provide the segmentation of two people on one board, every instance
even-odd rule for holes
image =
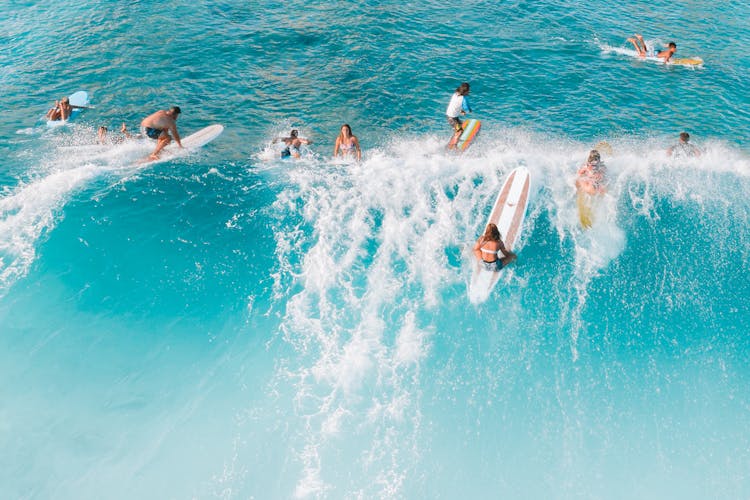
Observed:
[[[655,47],[651,46],[647,46],[641,34],[635,34],[634,37],[627,38],[627,41],[632,43],[639,56],[644,58],[651,57],[662,59],[664,63],[668,62],[677,50],[677,45],[673,42],[669,42],[666,50],[661,51],[657,51]]]
[[[177,128],[176,121],[181,112],[180,106],[173,106],[167,110],[160,110],[144,118],[141,123],[141,132],[144,136],[157,141],[156,147],[149,157],[152,161],[159,158],[159,153],[174,139],[180,148],[182,148],[181,140]]]
[[[352,132],[350,125],[344,124],[341,128],[339,133],[335,141],[333,157],[354,158],[359,162],[361,159],[361,150],[359,140]],[[300,146],[312,144],[311,140],[299,137],[298,130],[292,129],[289,137],[275,138],[272,143],[282,142],[286,145],[280,153],[281,159],[291,157],[297,159],[301,157]]]
[[[455,91],[450,100],[446,110],[446,114],[447,120],[454,133],[448,145],[448,149],[455,149],[457,143],[463,131],[463,123],[461,119],[461,115],[465,115],[471,111],[471,107],[469,103],[468,96],[470,89],[469,83],[463,82]]]
[[[71,105],[67,96],[55,102],[53,107],[49,109],[45,116],[50,121],[63,121],[68,119],[72,113],[73,109],[82,109],[84,106]]]

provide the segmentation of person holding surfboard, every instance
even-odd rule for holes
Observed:
[[[141,131],[144,136],[158,141],[155,149],[149,157],[150,160],[155,160],[159,158],[159,154],[163,148],[167,146],[173,139],[169,132],[171,132],[179,147],[183,148],[176,124],[176,120],[181,112],[180,106],[172,106],[170,109],[157,111],[142,120],[141,125]]]
[[[640,34],[635,34],[634,37],[627,38],[627,41],[632,43],[639,56],[644,58],[649,57],[655,57],[663,60],[664,63],[667,63],[676,51],[678,46],[673,42],[669,42],[667,50],[657,52],[654,47],[648,47]]]
[[[356,154],[357,161],[361,161],[361,151],[358,139],[352,132],[351,128],[348,124],[344,124],[341,128],[336,140],[334,148],[334,158],[340,154],[343,157],[350,157]]]
[[[286,146],[280,153],[282,159],[292,157],[298,159],[301,157],[300,146],[303,145],[313,144],[310,140],[298,137],[298,130],[292,129],[289,137],[279,138],[275,138],[272,143],[283,142]]]
[[[506,248],[503,242],[497,225],[489,222],[483,235],[478,239],[473,248],[473,252],[477,259],[482,262],[486,270],[491,271],[499,271],[508,264],[516,260],[517,255]]]
[[[591,150],[585,164],[579,168],[577,173],[578,177],[576,181],[576,186],[578,190],[590,195],[602,194],[606,193],[606,167],[604,163],[601,159],[600,153],[596,150]]]
[[[453,129],[454,133],[448,145],[448,149],[455,149],[457,142],[463,131],[463,124],[459,115],[465,115],[472,111],[467,97],[470,91],[470,84],[464,81],[456,90],[452,96],[446,110],[447,121]]]

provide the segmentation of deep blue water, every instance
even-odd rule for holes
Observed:
[[[4,101],[0,134],[0,498],[745,498],[750,496],[750,309],[750,160],[748,155],[750,6],[740,2],[469,2],[465,4],[378,2],[103,2],[9,2],[0,7],[0,85]],[[530,168],[534,189],[516,263],[508,269],[487,302],[468,302],[469,254],[505,175],[519,164]],[[183,137],[211,123],[223,123],[226,132],[193,156],[144,168],[134,164],[142,147],[91,148],[99,124],[117,130],[123,121],[134,131],[144,115],[175,104],[183,109],[178,123]],[[609,192],[590,231],[579,228],[573,175],[594,144],[608,140]],[[475,144],[462,157],[445,153],[449,130],[443,114],[451,93],[463,80],[471,83],[472,107],[484,126]],[[678,57],[700,56],[706,64],[700,69],[660,65],[629,56],[625,39],[636,31],[653,43],[678,42]],[[48,129],[40,119],[55,98],[86,89],[94,106],[65,127]],[[350,123],[365,150],[361,164],[332,162],[333,142],[342,123]],[[294,127],[313,141],[301,161],[277,161],[271,141]],[[697,159],[669,159],[664,152],[684,129],[705,153]]]

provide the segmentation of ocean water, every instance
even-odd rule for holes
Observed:
[[[0,125],[0,498],[750,498],[750,278],[749,5],[745,2],[467,2],[462,5],[439,2],[163,2],[10,1],[0,5],[0,87],[4,99]],[[506,174],[521,164],[531,169],[534,190],[515,262],[486,302],[469,302],[470,253]],[[98,125],[136,127],[144,115],[175,104],[184,110],[177,125],[184,136],[214,122],[226,126],[224,134],[193,156],[144,168],[136,164],[143,146],[91,147]],[[579,228],[573,175],[594,144],[608,141],[609,193],[598,208],[592,230]],[[462,81],[471,82],[473,115],[484,123],[476,142],[462,157],[444,152],[450,133],[443,114],[451,93]],[[679,57],[701,56],[703,68],[664,66],[629,56],[625,39],[638,31],[651,43],[677,42]],[[94,105],[65,127],[48,129],[40,119],[53,100],[86,89]],[[332,161],[333,142],[342,123],[350,123],[365,152],[360,164]],[[271,140],[294,127],[313,141],[300,161],[276,160]],[[698,158],[667,158],[665,151],[685,129],[704,153]]]

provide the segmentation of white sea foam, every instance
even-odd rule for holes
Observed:
[[[609,174],[609,192],[596,204],[593,228],[585,230],[580,227],[575,199],[575,173],[592,146],[545,138],[520,130],[502,130],[497,139],[481,140],[462,157],[445,153],[442,139],[429,136],[395,141],[383,148],[367,151],[363,163],[342,165],[321,161],[292,164],[285,172],[286,186],[274,206],[280,214],[297,213],[297,217],[280,217],[284,222],[277,230],[277,254],[280,272],[276,277],[277,298],[287,298],[283,337],[297,349],[299,370],[279,374],[293,380],[297,391],[296,410],[306,423],[299,444],[302,473],[295,492],[301,497],[321,495],[332,487],[326,480],[338,466],[371,468],[379,471],[377,484],[353,484],[346,494],[385,497],[397,496],[403,476],[418,447],[386,446],[390,440],[415,441],[421,427],[419,384],[413,382],[430,350],[431,329],[420,328],[417,318],[441,306],[444,294],[467,280],[466,262],[453,262],[447,257],[475,239],[507,172],[520,165],[529,167],[535,187],[524,232],[519,243],[519,261],[513,266],[523,266],[523,247],[535,244],[531,238],[536,218],[546,211],[564,245],[573,248],[573,254],[559,257],[572,263],[573,277],[560,276],[561,302],[576,296],[576,301],[562,305],[570,325],[572,358],[577,358],[577,341],[589,283],[621,255],[627,244],[625,217],[656,216],[651,198],[669,188],[675,197],[686,196],[684,171],[735,172],[746,177],[746,158],[724,145],[704,144],[705,154],[698,159],[674,160],[665,155],[665,138],[612,139],[613,154],[605,156]],[[358,435],[348,451],[362,458],[358,464],[338,464],[335,452],[337,435]],[[731,162],[715,164],[716,156],[735,156]],[[505,287],[513,283],[513,270],[509,270]],[[283,291],[297,290],[290,298]]]

